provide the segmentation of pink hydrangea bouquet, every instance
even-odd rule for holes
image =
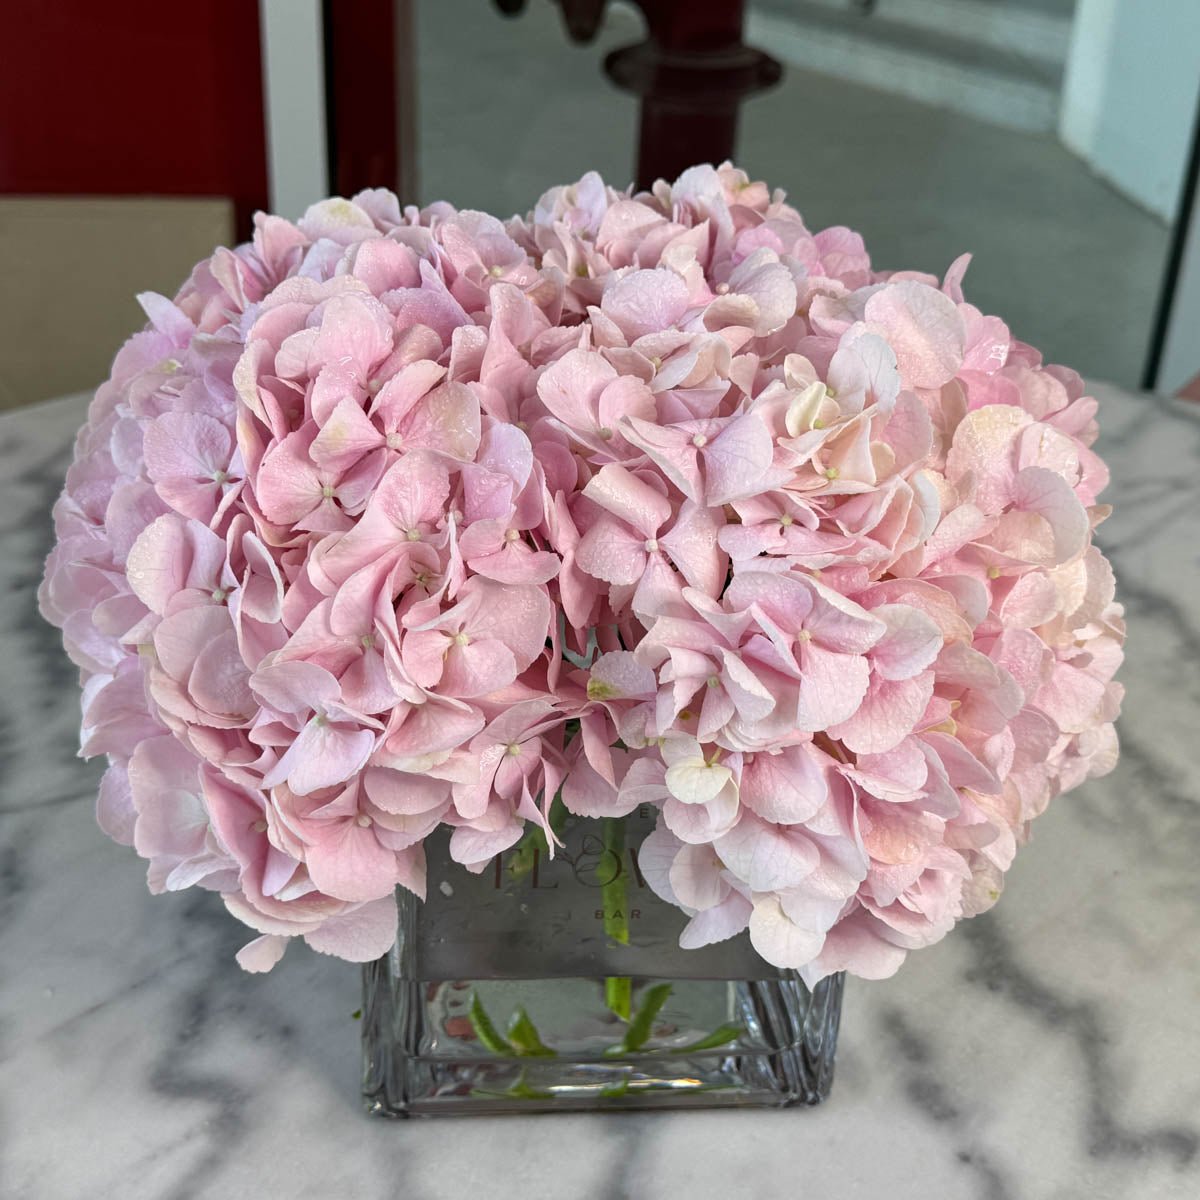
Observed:
[[[92,403],[62,495],[40,603],[83,675],[82,754],[109,757],[97,808],[102,829],[147,859],[152,891],[208,887],[257,935],[237,956],[247,970],[270,969],[292,937],[354,962],[380,957],[394,942],[396,885],[424,893],[424,838],[447,825],[451,857],[475,872],[538,825],[553,846],[552,800],[583,816],[614,817],[655,805],[659,823],[640,851],[648,884],[687,913],[685,948],[745,931],[762,957],[814,981],[841,970],[876,979],[993,902],[1030,822],[1055,795],[1113,767],[1123,625],[1109,565],[1091,541],[1108,472],[1093,452],[1096,406],[1073,371],[1052,365],[963,298],[964,255],[940,279],[918,272],[874,272],[859,235],[842,226],[812,234],[782,196],[728,165],[697,167],[642,194],[612,190],[594,174],[546,193],[527,217],[504,221],[444,204],[404,209],[382,189],[315,204],[297,223],[259,214],[253,241],[201,262],[175,298],[141,296],[150,324],[126,344]]]

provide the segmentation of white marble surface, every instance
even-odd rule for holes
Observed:
[[[245,935],[207,893],[151,897],[133,852],[109,842],[93,823],[92,797],[100,766],[75,760],[77,699],[73,670],[35,611],[34,591],[49,538],[48,514],[85,401],[69,400],[0,416],[0,1195],[9,1200],[62,1198],[455,1197],[592,1200],[663,1197],[854,1200],[1168,1200],[1200,1197],[1200,721],[1200,408],[1102,391],[1103,450],[1113,467],[1115,516],[1100,531],[1130,617],[1122,764],[1114,774],[1061,799],[1039,820],[996,911],[960,926],[943,944],[912,956],[896,979],[876,984],[849,981],[834,1096],[819,1110],[378,1122],[361,1115],[358,1099],[358,969],[300,948],[265,978],[242,975],[232,957]]]

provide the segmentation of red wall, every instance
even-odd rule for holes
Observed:
[[[243,235],[253,209],[267,206],[267,178],[257,3],[252,0],[190,0],[184,5],[161,0],[6,0],[2,17],[5,65],[0,70],[0,191],[11,194],[204,195],[233,197]]]
[[[386,187],[400,191],[402,204],[414,202],[415,196],[404,192],[412,182],[398,164],[396,29],[393,0],[354,0],[350,3],[325,0],[323,17],[327,59],[328,149],[332,165],[331,190],[346,197],[365,187]],[[412,45],[403,69],[412,70]]]

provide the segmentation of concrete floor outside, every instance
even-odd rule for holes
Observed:
[[[1011,132],[965,116],[789,67],[779,88],[749,101],[743,109],[737,163],[753,176],[785,189],[812,229],[843,223],[861,231],[879,269],[919,269],[939,274],[964,250],[975,254],[964,284],[968,300],[1006,320],[1015,334],[1089,377],[1135,387],[1141,372],[1167,247],[1168,228],[1106,185],[1052,137]],[[505,18],[481,3],[465,21],[461,5],[426,0],[417,7],[421,201],[442,198],[505,215],[530,207],[540,191],[594,169],[617,187],[629,182],[636,139],[636,102],[610,85],[600,70],[605,52],[642,36],[640,19],[626,6],[610,5],[600,37],[590,47],[573,46],[548,3],[532,3],[518,19]]]

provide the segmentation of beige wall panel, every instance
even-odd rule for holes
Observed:
[[[230,245],[233,231],[232,205],[227,199],[4,197],[0,205],[0,410],[95,386],[105,378],[118,347],[146,321],[135,299],[137,292],[152,290],[172,296],[197,260],[210,254],[217,245]]]

